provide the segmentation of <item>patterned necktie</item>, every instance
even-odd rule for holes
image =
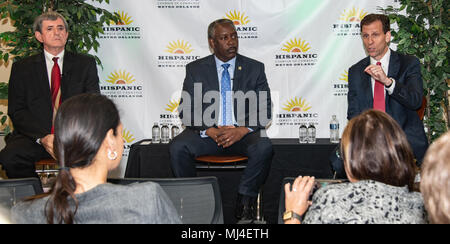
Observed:
[[[61,74],[60,69],[58,63],[58,57],[55,57],[52,59],[54,63],[51,74],[51,95],[52,99],[53,115],[53,121],[55,117],[56,116],[56,112],[61,102],[61,95],[60,88],[61,78]],[[54,131],[54,126],[52,126],[52,130],[51,132],[53,135]]]
[[[230,64],[224,63],[226,64],[221,64],[224,69],[222,73],[221,85],[222,107],[222,125],[232,125],[232,113],[231,100],[232,102],[231,95],[231,82],[230,75],[228,71]]]
[[[373,109],[379,110],[385,112],[385,96],[384,92],[385,88],[384,84],[377,80],[375,80],[374,94],[373,101]],[[378,61],[376,65],[379,65],[380,67],[381,63],[379,62]]]

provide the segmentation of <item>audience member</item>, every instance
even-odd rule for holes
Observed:
[[[420,193],[412,191],[415,177],[414,164],[414,156],[404,133],[399,125],[386,113],[374,110],[368,110],[350,121],[343,134],[341,144],[341,152],[344,162],[344,167],[350,183],[332,184],[317,190],[313,197],[311,205],[304,218],[303,223],[329,223],[333,224],[348,223],[373,224],[378,223],[426,223],[426,216],[422,198]],[[291,191],[289,184],[285,186],[286,196],[286,223],[300,223],[300,219],[294,215],[300,216],[304,214],[308,206],[308,196],[313,186],[314,178],[304,177],[296,180]]]
[[[122,136],[122,126],[117,109],[113,102],[104,96],[97,94],[83,94],[71,98],[64,102],[59,109],[55,121],[55,130],[54,149],[56,158],[60,164],[61,169],[49,193],[31,198],[14,206],[12,210],[12,220],[16,223],[63,223],[67,224],[78,223],[181,223],[178,215],[169,198],[158,184],[150,182],[125,186],[106,183],[108,172],[119,165],[124,147]]]
[[[424,203],[428,214],[429,221],[434,224],[450,224],[450,132],[448,132],[443,135],[430,146],[425,156],[424,162],[422,166],[420,188],[422,194],[424,199]]]

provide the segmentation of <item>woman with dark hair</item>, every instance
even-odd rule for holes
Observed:
[[[51,189],[48,194],[40,195],[18,204],[12,209],[12,220],[16,223],[63,223],[67,224],[78,223],[181,223],[177,213],[170,200],[158,184],[150,182],[125,186],[106,183],[108,171],[116,168],[120,162],[123,150],[122,127],[117,109],[113,102],[104,96],[97,94],[84,94],[70,98],[61,105],[55,119],[55,129],[54,150],[57,161],[60,163],[61,169]]]
[[[341,153],[343,157],[345,170],[350,183],[334,184],[321,188],[314,194],[312,202],[308,202],[308,196],[314,184],[314,178],[306,177],[298,177],[294,182],[291,190],[289,185],[285,185],[286,199],[286,210],[301,215],[307,212],[302,223],[358,223],[362,224],[387,223],[426,223],[426,216],[422,197],[420,193],[413,191],[413,187],[415,175],[414,164],[414,156],[404,133],[396,121],[386,113],[374,110],[368,110],[350,121],[344,131],[341,142]],[[299,219],[291,218],[284,223],[300,223]]]

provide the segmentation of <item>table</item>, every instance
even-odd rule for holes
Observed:
[[[329,179],[333,178],[329,157],[338,144],[331,144],[328,138],[316,139],[316,144],[300,144],[297,139],[272,139],[274,154],[271,167],[263,189],[263,215],[268,223],[276,224],[278,220],[278,213],[280,193],[283,187],[282,182],[284,177],[311,176],[323,179]]]
[[[328,138],[318,138],[315,144],[300,144],[297,139],[271,139],[273,145],[274,155],[268,177],[263,188],[263,211],[265,219],[269,223],[277,223],[278,207],[282,181],[284,177],[294,177],[299,175],[310,176],[315,176],[316,178],[329,179],[333,176],[330,164],[328,159],[332,152],[336,148],[336,144],[330,143]],[[133,144],[130,149],[125,175],[126,178],[167,178],[174,177],[170,165],[169,144],[151,144],[151,139],[146,139]],[[208,171],[210,175],[215,175],[219,180],[224,204],[224,219],[225,223],[233,223],[232,210],[235,196],[237,193],[237,187],[242,171],[231,170],[222,172],[214,171]],[[198,174],[204,176],[208,173],[203,170]],[[226,184],[220,184],[222,182],[226,182]]]
[[[160,143],[154,144],[151,143],[151,139],[145,139],[131,145],[128,158],[125,174],[125,178],[170,178],[174,177],[172,170],[170,166],[169,144],[164,144]]]

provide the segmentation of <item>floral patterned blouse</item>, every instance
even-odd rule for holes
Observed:
[[[427,223],[427,218],[421,194],[417,192],[410,192],[407,186],[403,187],[397,187],[370,180],[364,180],[354,183],[331,184],[318,190],[314,195],[312,201],[313,203],[305,215],[302,223],[317,224],[321,223],[334,224],[420,224]]]

